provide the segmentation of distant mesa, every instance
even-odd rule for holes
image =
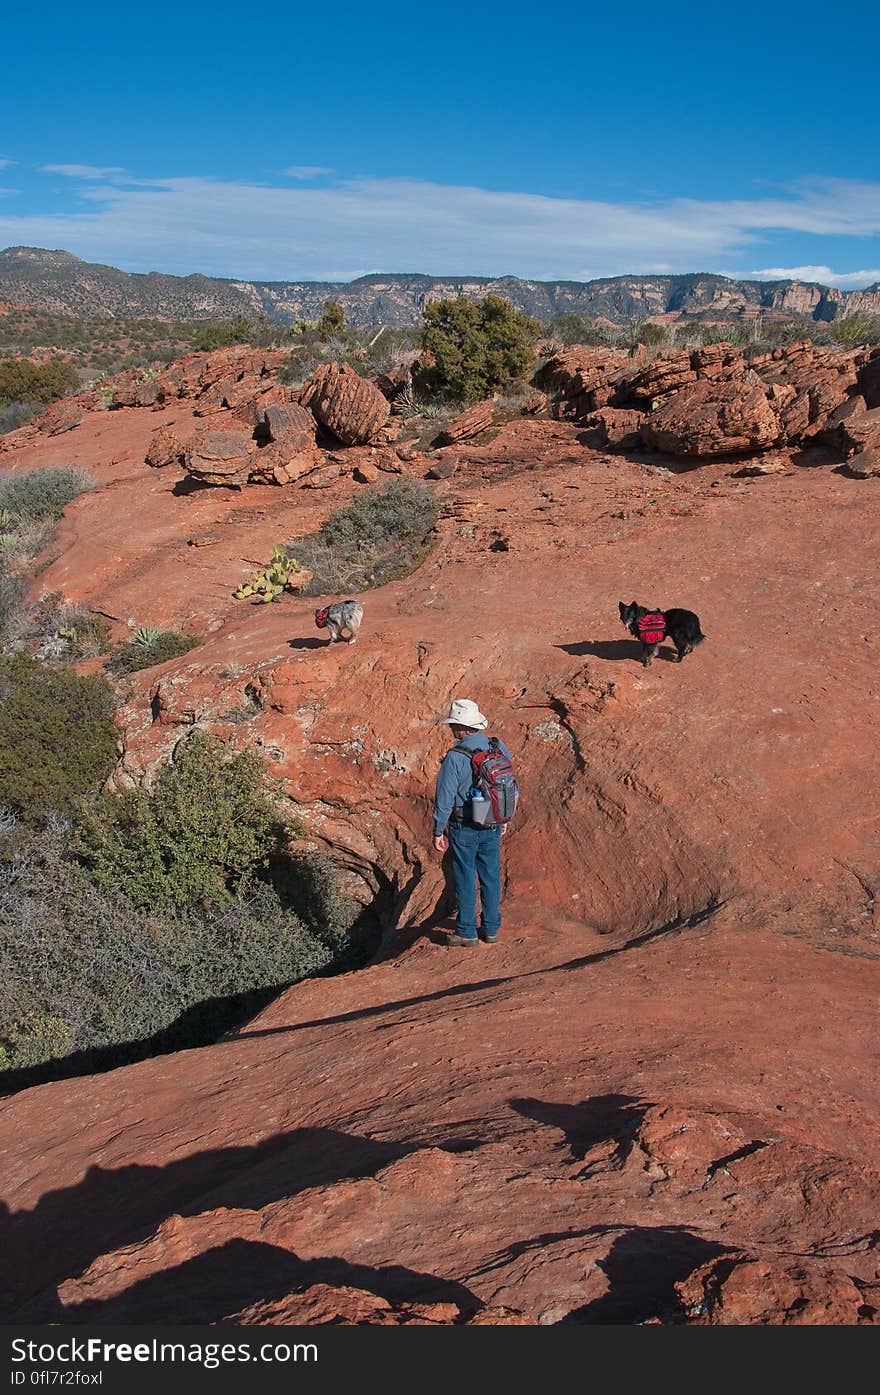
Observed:
[[[55,314],[209,320],[236,314],[263,315],[276,322],[319,318],[328,293],[342,304],[348,324],[356,328],[420,325],[425,304],[432,299],[460,295],[477,300],[493,292],[544,323],[564,314],[587,316],[620,326],[634,319],[665,316],[675,320],[750,321],[760,314],[774,318],[830,321],[844,314],[880,314],[880,284],[847,292],[814,283],[736,280],[710,273],[654,276],[623,276],[586,281],[533,281],[512,277],[433,277],[420,274],[371,274],[347,283],[304,281],[256,281],[146,273],[128,273],[109,266],[84,262],[66,251],[14,246],[0,252],[0,300]]]

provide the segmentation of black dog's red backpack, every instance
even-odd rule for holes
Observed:
[[[326,606],[315,611],[315,623],[318,628],[325,628],[327,625],[330,606]]]
[[[661,643],[666,638],[666,622],[665,615],[661,612],[653,612],[640,617],[638,621],[639,637],[644,644],[653,645]]]
[[[488,751],[468,751],[472,764],[474,783],[491,803],[492,823],[496,825],[508,823],[516,811],[519,793],[512,760],[503,753],[496,738],[490,736]]]

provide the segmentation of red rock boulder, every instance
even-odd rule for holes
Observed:
[[[836,443],[847,457],[857,455],[865,451],[880,448],[880,406],[863,412],[854,412],[843,419],[836,430]]]
[[[41,415],[35,424],[40,432],[49,435],[61,434],[74,428],[82,421],[84,412],[81,403],[74,398],[60,399],[51,405]]]
[[[390,405],[387,399],[377,387],[363,378],[348,365],[333,362],[319,366],[312,378],[300,392],[298,400],[301,405],[310,409],[317,421],[331,432],[345,445],[366,444],[376,438],[389,419]]]
[[[325,455],[312,443],[301,450],[280,442],[265,446],[250,457],[250,467],[249,478],[251,482],[284,485],[298,482],[327,463]]]
[[[182,458],[186,448],[174,432],[167,425],[157,429],[151,438],[145,457],[145,463],[152,467],[159,468],[167,466]]]
[[[675,1287],[686,1318],[696,1325],[766,1326],[771,1325],[828,1326],[856,1325],[866,1320],[866,1304],[861,1288],[842,1269],[829,1265],[822,1268],[785,1257],[755,1258],[743,1256],[720,1256],[701,1266]]]
[[[846,469],[849,474],[856,478],[868,478],[880,475],[880,447],[876,447],[864,451],[847,461]]]
[[[316,424],[314,416],[304,407],[297,403],[289,403],[285,405],[271,404],[264,408],[256,427],[255,435],[257,439],[271,443],[284,445],[294,454],[307,449],[314,445],[316,434]]]
[[[600,442],[606,449],[623,451],[637,449],[642,445],[641,428],[647,418],[643,412],[633,409],[606,407],[594,414],[589,423],[598,429]]]
[[[628,361],[624,352],[604,347],[573,346],[549,359],[535,375],[533,384],[544,392],[557,395],[552,414],[558,418],[570,418],[576,420],[611,402]]]
[[[689,385],[673,395],[647,418],[642,428],[642,437],[651,447],[679,456],[707,458],[758,451],[776,443],[780,435],[780,424],[762,386],[752,383],[702,381]]]
[[[627,399],[634,399],[638,402],[650,403],[664,398],[697,381],[698,373],[691,363],[691,355],[685,350],[660,355],[626,379],[621,389]]]
[[[252,457],[256,449],[256,443],[243,431],[208,431],[198,432],[187,444],[185,450],[185,464],[187,472],[204,483],[240,487],[247,481],[252,464]]]
[[[495,408],[494,400],[489,398],[467,409],[441,430],[437,438],[438,445],[450,445],[472,439],[488,428],[494,418]]]
[[[876,345],[869,353],[868,361],[858,370],[858,378],[859,390],[865,398],[866,404],[869,408],[880,407],[880,345]]]

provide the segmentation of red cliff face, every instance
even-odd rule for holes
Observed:
[[[871,716],[876,698],[877,482],[842,475],[830,450],[777,450],[781,473],[737,480],[742,458],[687,469],[668,456],[590,449],[578,424],[545,419],[502,423],[489,445],[456,445],[457,473],[436,485],[444,506],[437,548],[416,575],[362,596],[366,615],[357,646],[322,645],[305,598],[254,607],[231,594],[274,544],[311,529],[358,488],[345,464],[326,490],[180,488],[180,469],[147,467],[143,457],[158,426],[183,439],[197,426],[190,403],[177,399],[154,410],[92,411],[60,438],[22,432],[2,462],[17,469],[64,462],[90,466],[102,486],[69,506],[37,583],[127,622],[186,626],[205,638],[189,655],[127,679],[117,783],[147,779],[195,724],[259,749],[315,842],[329,847],[362,901],[373,903],[387,930],[377,962],[361,972],[297,985],[224,1043],[99,1076],[35,1088],[1,1102],[7,1317],[40,1321],[501,1321],[868,1322],[877,1320],[878,1091],[873,1068],[880,932],[874,811],[880,764]],[[430,849],[429,796],[446,737],[436,723],[452,695],[475,697],[516,756],[523,804],[505,842],[505,922],[498,946],[458,953],[441,942],[444,876]],[[696,610],[708,641],[680,665],[660,660],[644,671],[616,608],[627,601]],[[431,462],[417,456],[399,467],[422,476]],[[224,716],[247,703],[255,713],[246,724]]]

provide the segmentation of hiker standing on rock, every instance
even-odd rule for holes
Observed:
[[[451,847],[458,910],[456,932],[448,936],[449,945],[469,947],[479,942],[496,943],[501,923],[501,875],[500,840],[516,807],[518,793],[510,753],[501,741],[483,734],[489,722],[474,701],[459,698],[451,703],[449,715],[440,721],[449,725],[455,743],[443,759],[437,776],[434,805],[434,849],[442,855]],[[481,915],[478,932],[476,903],[477,881],[480,889]]]

